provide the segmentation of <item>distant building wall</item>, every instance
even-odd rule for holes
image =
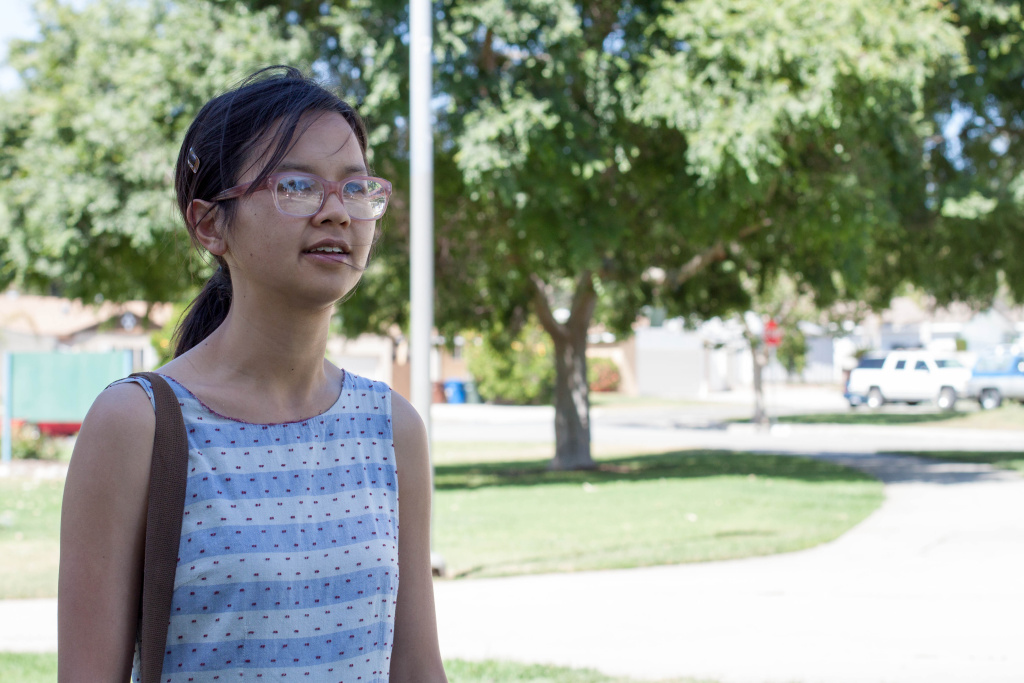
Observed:
[[[393,373],[394,345],[390,337],[370,335],[362,335],[356,338],[334,337],[328,340],[327,354],[330,360],[339,367],[366,378],[392,384]]]
[[[979,352],[994,348],[1000,345],[1013,342],[1017,336],[1017,332],[1012,322],[995,311],[987,311],[977,315],[964,325],[960,335],[966,342],[966,346],[968,350]]]
[[[826,384],[840,382],[842,377],[842,369],[835,361],[834,341],[831,337],[819,336],[806,336],[807,344],[806,364],[802,376],[804,382],[819,384]]]
[[[639,395],[672,398],[686,398],[703,396],[707,391],[704,342],[697,334],[679,331],[663,327],[637,329],[635,338],[636,360],[636,381]]]
[[[57,350],[59,345],[57,339],[52,336],[42,336],[10,330],[1,330],[0,335],[0,349],[7,352],[40,352]]]
[[[919,325],[899,325],[883,324],[880,331],[880,337],[879,350],[888,351],[896,349],[907,349],[920,348],[924,346]]]

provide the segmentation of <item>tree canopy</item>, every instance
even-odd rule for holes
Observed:
[[[961,299],[978,305],[986,305],[999,290],[1008,292],[1019,302],[1024,300],[1024,228],[1020,219],[1024,211],[1024,9],[1016,0],[959,0],[949,3],[963,32],[969,68],[950,83],[938,81],[931,86],[941,127],[926,149],[926,166],[929,172],[928,210],[938,215],[933,232],[919,235],[905,246],[914,253],[916,266],[908,275],[943,303]]]
[[[436,30],[439,186],[437,198],[439,321],[451,331],[468,325],[503,337],[533,310],[555,341],[559,381],[555,408],[573,436],[557,444],[556,465],[575,466],[588,463],[585,367],[586,330],[596,318],[617,331],[627,331],[642,304],[654,303],[680,314],[714,315],[751,305],[750,280],[763,290],[784,274],[824,306],[843,298],[884,302],[917,261],[901,258],[914,232],[935,232],[922,149],[937,128],[928,88],[957,77],[966,64],[955,18],[945,6],[923,0],[865,2],[785,0],[769,5],[755,0],[573,3],[559,0],[446,4]]]
[[[686,135],[687,170],[696,177],[695,205],[708,220],[700,221],[705,232],[692,239],[698,253],[712,246],[715,256],[764,281],[786,272],[826,306],[840,298],[872,298],[883,303],[906,272],[894,259],[907,232],[924,228],[929,223],[922,149],[937,127],[927,108],[927,85],[934,80],[949,81],[964,65],[962,45],[951,15],[940,5],[922,0],[862,2],[783,0],[770,4],[749,0],[689,0],[659,22],[673,44],[655,48],[637,88],[632,113],[642,120],[674,128]],[[685,287],[686,271],[676,271],[676,279]]]
[[[465,328],[479,330],[500,346],[533,314],[554,340],[556,370],[556,467],[588,466],[590,460],[585,350],[592,322],[627,333],[645,303],[702,318],[748,307],[783,281],[822,306],[850,298],[882,306],[903,281],[922,283],[944,299],[990,297],[1003,280],[1019,295],[1024,289],[1019,211],[1024,195],[1020,159],[1024,35],[1019,4],[1005,0],[867,0],[854,4],[836,0],[594,0],[445,0],[435,4],[435,216],[438,325],[449,340]],[[185,125],[201,103],[258,65],[281,61],[308,64],[357,104],[370,123],[374,170],[397,184],[383,242],[358,294],[340,312],[348,332],[405,325],[408,306],[408,7],[392,0],[207,2],[96,0],[80,13],[48,0],[39,5],[42,38],[16,46],[12,59],[26,88],[0,98],[0,192],[7,210],[0,217],[4,278],[26,286],[53,287],[70,296],[169,298],[182,290],[197,262],[184,269],[170,199],[169,165]]]
[[[36,3],[40,39],[14,43],[9,61],[20,73],[23,88],[0,95],[0,200],[1,279],[25,288],[47,290],[72,298],[175,300],[207,265],[189,258],[187,240],[173,200],[173,170],[180,142],[193,116],[204,103],[261,64],[307,60],[311,57],[301,27],[291,27],[283,38],[276,11],[255,12],[214,3],[123,2],[116,0],[94,0],[79,11],[53,0]]]

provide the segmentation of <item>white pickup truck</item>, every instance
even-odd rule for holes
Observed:
[[[852,407],[864,404],[875,409],[887,402],[903,402],[911,404],[933,400],[941,410],[953,410],[958,397],[964,396],[971,371],[952,357],[941,357],[927,351],[894,351],[883,357],[865,357],[850,374],[844,395]]]

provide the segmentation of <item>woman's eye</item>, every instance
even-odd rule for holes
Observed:
[[[279,181],[279,187],[283,190],[290,193],[303,193],[310,192],[315,190],[315,182],[310,179],[299,177],[294,178],[284,178]]]
[[[345,195],[350,196],[365,195],[367,192],[366,184],[362,182],[353,181],[345,184],[344,189]]]

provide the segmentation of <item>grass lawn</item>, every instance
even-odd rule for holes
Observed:
[[[980,463],[987,463],[999,468],[1019,471],[1024,473],[1024,452],[1018,451],[969,452],[955,451],[929,451],[913,452],[895,451],[896,454],[916,456],[924,458],[933,458],[957,462]]]
[[[778,423],[805,424],[881,425],[900,426],[947,427],[951,428],[1024,430],[1024,405],[1006,402],[999,409],[988,411],[975,410],[942,412],[930,406],[915,407],[885,406],[878,410],[862,407],[845,412],[782,416],[777,418]]]
[[[494,661],[470,662],[458,660],[445,660],[445,667],[449,683],[502,683],[514,681],[528,681],[532,683],[628,683],[635,679],[609,677],[588,669],[572,669],[541,665],[533,665]],[[664,680],[660,683],[713,683],[712,681],[687,678]]]
[[[865,518],[882,500],[882,484],[857,472],[824,462],[800,458],[711,451],[684,451],[672,453],[600,459],[600,469],[586,472],[548,472],[547,458],[525,461],[450,462],[436,466],[435,546],[445,557],[452,578],[637,566],[736,558],[797,550],[832,540]],[[61,481],[0,478],[0,598],[52,597],[56,595]],[[510,446],[495,445],[499,454]]]
[[[834,539],[868,516],[882,501],[882,485],[866,475],[826,462],[802,458],[713,451],[683,451],[663,454],[601,459],[598,471],[554,472],[546,470],[547,460],[437,465],[433,546],[446,558],[448,575],[455,578],[629,567],[729,559],[799,550]]]
[[[0,599],[50,597],[56,596],[59,553],[59,523],[63,480],[0,478]]]
[[[0,652],[0,680],[4,683],[43,683],[57,680],[57,653],[30,654],[26,653],[10,653]]]
[[[445,666],[450,683],[510,683],[516,681],[529,681],[533,683],[628,683],[631,679],[607,677],[591,670],[570,669],[558,667],[489,661],[479,662],[470,662],[458,660],[447,660]],[[0,680],[4,683],[38,683],[57,680],[57,655],[52,653],[38,654],[0,653]],[[662,683],[713,683],[710,681],[698,681],[694,679],[674,679]]]

